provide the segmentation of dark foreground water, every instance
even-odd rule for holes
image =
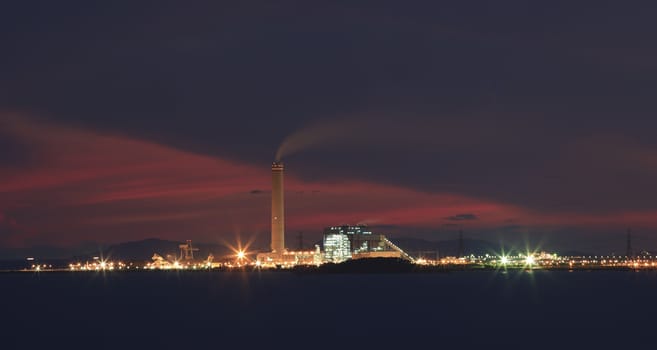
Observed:
[[[441,274],[299,275],[287,272],[165,272],[82,273],[0,273],[2,309],[1,349],[36,348],[140,349],[301,348],[420,348],[424,349],[489,347],[494,349],[573,348],[629,348],[654,349],[657,343],[657,273],[609,271],[589,272],[542,271],[501,273],[465,271]]]

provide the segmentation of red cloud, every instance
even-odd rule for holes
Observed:
[[[252,189],[269,189],[269,164],[256,166],[185,152],[162,145],[120,136],[100,134],[85,130],[13,118],[5,121],[6,131],[29,144],[38,155],[34,163],[26,167],[7,169],[0,174],[0,210],[10,208],[21,225],[34,233],[11,240],[11,244],[66,244],[83,241],[113,241],[151,237],[218,241],[236,233],[265,235],[269,229],[269,195],[252,195]],[[478,218],[467,222],[469,228],[503,227],[510,217],[524,225],[558,226],[563,225],[581,225],[595,227],[628,221],[652,224],[657,213],[617,213],[604,216],[561,215],[536,213],[512,206],[455,194],[428,194],[405,188],[365,182],[319,183],[301,181],[289,170],[286,175],[287,203],[287,221],[289,231],[301,229],[319,232],[324,226],[360,222],[419,227],[441,227],[447,217],[462,213],[472,213]],[[3,214],[0,221],[7,221]]]

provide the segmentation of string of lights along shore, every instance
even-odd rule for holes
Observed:
[[[191,239],[179,245],[180,255],[170,255],[154,252],[151,261],[114,261],[97,255],[84,262],[78,261],[69,263],[66,268],[38,262],[34,257],[27,258],[31,265],[23,271],[55,271],[63,269],[74,271],[123,270],[191,270],[243,268],[248,267],[263,269],[285,269],[301,267],[318,267],[329,264],[334,265],[350,261],[378,261],[384,259],[422,270],[432,269],[437,270],[453,268],[478,268],[567,269],[657,269],[657,260],[650,254],[633,254],[630,244],[631,232],[627,231],[627,254],[623,256],[605,255],[562,256],[542,251],[504,252],[483,255],[463,254],[463,235],[459,233],[457,255],[441,255],[437,252],[419,252],[409,254],[385,236],[364,225],[343,225],[324,227],[322,245],[316,244],[312,250],[295,250],[287,249],[285,243],[285,207],[284,164],[280,161],[274,161],[271,167],[271,219],[270,252],[250,252],[241,248],[241,243],[237,242],[238,249],[234,249],[234,254],[224,259],[216,259],[211,253],[204,259],[195,257],[194,252],[199,252],[198,248],[193,247]]]

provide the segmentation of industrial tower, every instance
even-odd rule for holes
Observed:
[[[277,161],[272,164],[272,195],[271,218],[271,249],[273,253],[281,254],[285,251],[284,234],[285,229],[284,204],[284,165],[280,162]]]

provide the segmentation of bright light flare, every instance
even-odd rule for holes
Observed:
[[[526,266],[527,265],[533,265],[535,263],[535,259],[532,255],[528,255],[525,259]]]
[[[504,264],[505,265],[509,263],[509,258],[506,256],[502,256],[500,259],[501,264]]]
[[[237,241],[235,246],[227,242],[224,242],[224,245],[233,251],[234,255],[233,256],[240,262],[245,259],[248,260],[248,251],[249,247],[252,243],[254,238],[251,238],[246,244],[242,244],[242,241],[241,241],[238,236]]]

